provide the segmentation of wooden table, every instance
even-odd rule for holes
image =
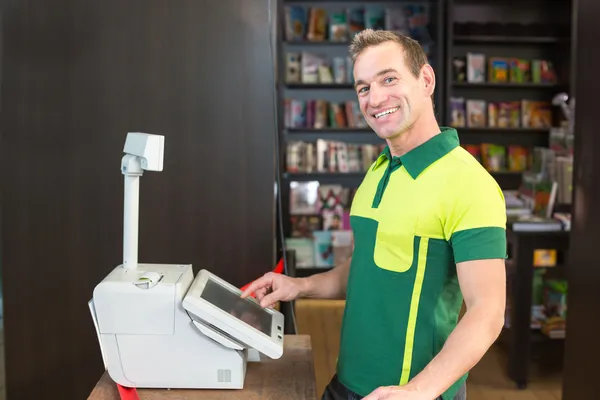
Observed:
[[[239,390],[233,389],[221,390],[139,389],[138,393],[141,400],[192,400],[196,399],[209,400],[256,400],[261,399],[278,400],[282,399],[289,400],[297,399],[316,400],[317,398],[313,359],[310,336],[306,335],[285,335],[284,340],[284,354],[279,360],[265,359],[258,363],[252,362],[248,363],[244,389]],[[105,371],[87,400],[121,400],[116,385]]]

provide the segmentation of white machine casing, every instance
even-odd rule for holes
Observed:
[[[94,290],[93,300],[99,333],[99,339],[106,370],[115,382],[127,387],[172,388],[243,388],[247,361],[259,361],[259,354],[251,349],[231,348],[202,333],[190,318],[183,306],[183,300],[194,279],[192,265],[139,264],[137,270],[127,270],[120,266],[114,269]],[[162,279],[152,287],[144,288],[136,286],[136,282],[144,282],[147,272],[162,274]]]
[[[146,388],[227,389],[242,389],[244,384],[247,362],[260,361],[261,355],[256,349],[236,339],[245,337],[238,331],[228,332],[207,323],[184,306],[184,301],[195,280],[191,264],[164,264],[138,263],[137,259],[139,183],[142,169],[153,170],[162,170],[162,163],[164,138],[142,133],[129,133],[126,142],[121,170],[125,177],[124,238],[124,262],[115,268],[94,288],[92,299],[88,303],[97,333],[104,366],[109,375],[116,383],[126,387]],[[270,311],[279,324],[283,322],[283,316],[276,311]],[[275,358],[281,354],[270,352]]]

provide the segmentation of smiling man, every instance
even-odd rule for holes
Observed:
[[[354,238],[352,258],[329,271],[301,279],[268,273],[251,284],[242,296],[255,292],[263,307],[298,298],[346,298],[336,374],[323,392],[323,400],[351,400],[363,398],[370,400],[399,400],[466,399],[466,375],[495,341],[503,325],[505,304],[506,209],[502,192],[490,174],[461,146],[456,129],[439,127],[434,114],[433,98],[436,82],[435,75],[421,46],[412,39],[389,32],[365,30],[354,37],[349,50],[354,63],[355,88],[362,113],[376,134],[387,142],[387,147],[368,170],[354,197],[351,209],[351,222]],[[458,321],[463,299],[466,305],[466,314]]]
[[[434,114],[433,95],[436,83],[435,75],[422,48],[416,41],[390,32],[366,30],[355,36],[349,51],[354,62],[355,87],[361,110],[372,129],[387,142],[387,147],[367,173],[353,201],[351,218],[355,239],[355,247],[350,267],[337,373],[328,388],[329,399],[366,397],[370,399],[466,399],[465,381],[468,372],[481,358],[498,336],[504,321],[505,296],[506,212],[502,191],[482,165],[460,146],[456,129],[439,127]],[[467,308],[466,315],[457,323],[463,297]]]

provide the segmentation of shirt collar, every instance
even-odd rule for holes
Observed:
[[[453,128],[446,127],[442,127],[441,132],[419,146],[400,157],[392,157],[389,146],[386,146],[375,162],[372,170],[376,169],[387,161],[399,158],[401,163],[414,180],[425,170],[425,169],[438,160],[460,145],[457,131]]]

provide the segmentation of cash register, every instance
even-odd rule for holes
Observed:
[[[163,171],[164,136],[131,131],[126,137],[120,171],[124,176],[124,193],[123,262],[110,271],[94,288],[92,298],[88,303],[97,334],[104,367],[113,380],[124,387],[139,388],[242,389],[248,362],[260,362],[264,357],[276,359],[282,357],[284,317],[278,310],[261,307],[252,297],[240,298],[241,290],[205,269],[201,269],[195,276],[191,264],[138,263],[138,248],[139,181],[144,171]]]

